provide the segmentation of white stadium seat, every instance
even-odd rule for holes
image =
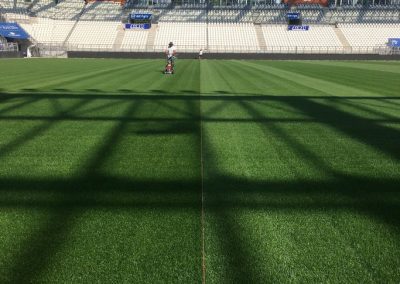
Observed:
[[[360,24],[339,24],[339,27],[349,42],[351,46],[359,47],[370,46],[381,46],[387,43],[388,38],[400,38],[400,24],[376,24],[372,25]]]
[[[122,41],[121,48],[123,50],[143,50],[146,48],[146,44],[148,36],[148,31],[144,30],[127,30],[124,32],[124,36]]]
[[[85,48],[85,46],[90,49],[112,49],[117,35],[118,29],[121,25],[121,23],[115,22],[101,22],[83,21],[79,21],[75,27],[71,35],[68,40],[68,44],[72,46],[76,46],[81,49]]]
[[[207,27],[206,23],[193,23],[171,22],[163,22],[158,24],[158,29],[156,34],[155,41],[154,45],[156,49],[161,50],[165,48],[169,42],[173,41],[175,45],[180,46],[180,50],[184,49],[190,51],[196,51],[200,49],[205,47],[207,43]]]

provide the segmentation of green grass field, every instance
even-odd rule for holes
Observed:
[[[268,61],[248,61],[178,60],[176,75],[162,75],[163,60],[40,60],[0,60],[0,283],[162,283],[318,283],[400,283],[400,62]]]

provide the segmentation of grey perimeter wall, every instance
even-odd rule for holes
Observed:
[[[23,57],[22,53],[20,52],[13,52],[1,51],[0,54],[0,58],[18,58]]]
[[[208,53],[203,56],[206,59],[243,59],[276,60],[400,60],[400,54],[394,55],[363,54],[254,54],[248,53],[244,54],[236,53]],[[140,58],[155,59],[164,59],[165,57],[164,53],[141,52],[95,52],[75,51],[68,52],[68,58],[129,58],[136,59]],[[197,58],[197,53],[183,53],[178,55],[178,59],[190,59]]]

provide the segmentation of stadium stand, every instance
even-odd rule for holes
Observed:
[[[30,3],[11,0],[0,0],[0,17],[8,21],[17,21],[32,37],[36,43],[53,44],[68,50],[158,51],[163,50],[168,42],[173,41],[181,52],[197,51],[201,48],[206,48],[210,52],[324,52],[351,51],[355,48],[365,47],[362,52],[371,52],[371,47],[384,46],[389,37],[400,37],[400,11],[396,5],[362,7],[350,6],[323,8],[315,5],[300,5],[290,8],[281,5],[269,4],[250,6],[228,6],[211,8],[201,3],[176,6],[167,3],[137,8],[135,1],[127,2],[126,7],[136,6],[133,10],[121,7],[119,3],[103,1],[85,3],[81,0],[59,0],[57,4],[54,0],[36,0]],[[149,30],[123,30],[122,23],[127,21],[128,13],[153,13],[153,28]],[[301,13],[303,24],[310,26],[308,31],[288,31],[286,15],[288,11]]]
[[[207,22],[207,10],[203,9],[198,10],[190,9],[163,9],[161,10],[144,11],[144,12],[151,13],[155,14],[156,21],[169,22]],[[143,13],[143,10],[134,10],[131,12],[141,12]]]
[[[89,21],[113,21],[120,22],[124,15],[124,11],[122,9],[120,4],[113,2],[108,2],[98,1],[96,2],[92,2],[87,4],[81,16],[80,15],[80,20]]]
[[[345,36],[351,46],[361,47],[374,46],[384,46],[387,42],[388,38],[400,38],[400,24],[368,24],[370,25],[362,24],[339,24],[339,27]]]
[[[210,10],[208,13],[208,21],[211,23],[241,23],[249,21],[250,23],[251,19],[248,17],[244,16],[252,12],[248,10],[230,10],[220,9],[216,9],[214,10]]]
[[[115,42],[118,30],[121,24],[117,22],[111,22],[102,21],[98,28],[94,28],[94,23],[91,21],[79,21],[75,27],[67,41],[68,44],[73,47],[74,50],[85,49],[113,49],[114,43]]]
[[[340,9],[331,9],[326,13],[324,22],[327,23],[398,23],[400,20],[400,13],[398,8],[384,8],[386,9],[378,8],[370,8],[372,9],[349,7],[345,7]]]
[[[342,47],[342,45],[331,26],[327,26],[321,25],[317,26],[313,26],[307,31],[289,31],[285,25],[267,25],[262,27],[263,32],[265,39],[267,47],[294,47],[292,48],[301,47]]]
[[[247,18],[248,16],[252,22],[257,23],[284,23],[287,21],[286,16],[287,10],[283,9],[269,9],[265,10],[254,10],[247,14]]]
[[[62,43],[66,40],[68,35],[73,27],[75,22],[73,21],[56,20],[45,18],[36,18],[36,21],[33,23],[21,23],[21,25],[37,42],[48,43]]]
[[[85,2],[81,0],[61,0],[56,4],[54,0],[38,0],[30,7],[29,12],[31,16],[62,20],[77,20],[79,17],[81,20],[102,21],[120,21],[123,14],[120,4],[112,2],[91,2],[85,5]]]
[[[35,3],[29,10],[31,16],[53,19],[58,20],[77,20],[85,5],[84,1],[78,0],[60,0],[56,5],[54,0],[40,0]]]
[[[207,45],[207,27],[206,23],[195,23],[191,22],[187,23],[175,22],[160,22],[158,25],[158,29],[156,34],[155,39],[154,45],[156,50],[161,50],[165,49],[167,43],[171,41],[178,45],[183,46],[189,51],[196,51],[203,48]]]
[[[125,31],[121,45],[121,49],[124,50],[145,50],[148,38],[149,33],[148,31],[140,30],[132,30],[128,31]]]
[[[221,23],[217,24],[208,24],[209,46],[208,50],[212,51],[229,50],[229,51],[238,52],[242,51],[246,52],[259,50],[259,47],[255,30],[253,24],[248,23],[232,24]]]
[[[17,21],[22,22],[20,21],[25,21],[29,20],[29,17],[27,13],[27,8],[29,4],[25,2],[21,1],[6,0],[2,0],[1,2],[0,0],[0,18],[4,18],[5,20],[10,22]]]

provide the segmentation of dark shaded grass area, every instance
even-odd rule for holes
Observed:
[[[199,117],[198,101],[188,103],[175,100],[166,102],[154,100],[149,97],[138,98],[88,95],[81,97],[68,94],[68,88],[60,88],[57,94],[43,95],[41,90],[22,90],[24,96],[2,94],[1,123],[8,132],[2,134],[0,146],[0,158],[3,162],[0,183],[2,213],[0,223],[4,230],[10,225],[8,233],[1,238],[1,281],[13,283],[36,282],[129,282],[133,281],[153,283],[163,281],[196,282],[201,276],[200,213],[200,197],[198,120],[189,117]],[[188,118],[187,122],[159,121],[152,123],[146,117],[169,115],[174,119]],[[176,146],[180,148],[181,154],[175,154]],[[87,92],[104,93],[92,89]],[[184,113],[195,110],[193,114]]]
[[[169,82],[165,85],[148,87],[141,92],[131,86],[114,93],[94,88],[85,91],[61,88],[55,92],[24,90],[17,94],[1,94],[0,124],[5,130],[1,136],[0,151],[1,168],[0,183],[0,225],[7,233],[0,238],[0,281],[13,283],[30,282],[201,282],[201,238],[200,217],[201,199],[200,152],[203,151],[206,224],[206,281],[214,283],[249,282],[396,282],[400,276],[398,256],[400,252],[399,232],[400,208],[399,178],[400,140],[398,97],[390,93],[380,96],[331,96],[322,94],[304,95],[308,88],[300,89],[300,96],[259,94],[262,84],[243,94],[233,92],[236,83],[228,78],[219,86],[213,81],[205,88],[186,81],[178,88]],[[182,63],[182,68],[197,68]],[[216,78],[224,73],[213,71]]]

